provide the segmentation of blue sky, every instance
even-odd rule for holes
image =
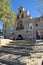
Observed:
[[[18,8],[21,6],[23,6],[26,10],[30,12],[30,14],[33,18],[41,16],[40,15],[40,14],[37,10],[37,6],[35,2],[32,2],[35,0],[10,0],[11,5],[12,7],[11,8],[16,14],[18,12]],[[2,23],[0,23],[0,29],[2,29]]]
[[[2,22],[0,22],[0,29],[2,29]]]
[[[37,10],[37,5],[35,1],[33,0],[12,0],[10,1],[12,5],[12,9],[16,14],[18,12],[18,8],[21,6],[22,6],[27,10],[31,13],[30,14],[33,18],[41,16],[40,15],[40,14]]]

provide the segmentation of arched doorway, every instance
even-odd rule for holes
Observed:
[[[18,34],[17,38],[15,39],[18,40],[23,40],[23,38],[22,34]]]

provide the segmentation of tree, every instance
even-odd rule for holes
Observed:
[[[11,0],[0,0],[0,20],[3,20],[6,25],[7,29],[8,28],[14,25],[15,17],[16,19],[16,14],[11,10],[11,6],[9,1]]]

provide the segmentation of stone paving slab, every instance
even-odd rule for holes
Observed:
[[[27,41],[27,44],[26,41],[24,42],[24,41],[14,41],[14,43],[6,45],[0,48],[0,65],[42,65],[42,61],[43,61],[43,52],[39,52],[41,48],[41,51],[43,51],[43,46],[40,46],[40,45],[43,44],[43,43],[41,43],[41,41],[39,41],[41,44],[39,45],[39,43],[35,43],[38,44],[39,46],[36,46],[34,47],[34,45],[31,48],[33,48],[34,52],[31,53],[31,52],[29,52],[30,51],[30,49],[25,49],[25,48],[30,48],[29,44],[30,45],[30,42]],[[30,53],[28,55],[25,55],[25,54]],[[17,54],[17,53],[20,53],[20,54]],[[17,44],[15,42],[17,42]],[[26,53],[24,53],[25,51]],[[24,56],[23,53],[24,53]],[[37,42],[39,42],[37,41]],[[19,47],[21,47],[19,48]],[[20,42],[21,42],[21,43]],[[32,43],[31,44],[32,44]],[[37,51],[38,50],[38,51]],[[22,52],[22,53],[21,52]],[[15,53],[16,53],[16,54]],[[30,55],[29,55],[30,54]]]

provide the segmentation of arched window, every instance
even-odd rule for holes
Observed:
[[[23,22],[19,21],[16,28],[18,29],[15,30],[19,30],[24,29],[24,27]]]

